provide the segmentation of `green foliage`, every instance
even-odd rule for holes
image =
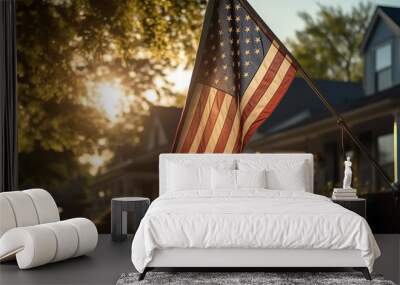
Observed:
[[[296,32],[296,39],[288,41],[289,48],[293,54],[307,72],[315,78],[351,81],[360,81],[362,78],[362,60],[360,54],[360,47],[364,33],[366,29],[373,10],[371,3],[361,3],[354,7],[349,12],[345,12],[342,8],[322,5],[319,6],[319,11],[314,18],[307,12],[301,12],[299,15],[304,22],[305,26],[303,30]]]
[[[178,66],[188,66],[192,65],[200,33],[206,0],[18,0],[17,5],[18,100],[19,104],[19,129],[20,183],[21,187],[37,186],[58,188],[63,182],[88,175],[88,167],[78,162],[81,155],[101,152],[104,148],[117,149],[123,144],[136,145],[139,135],[143,130],[142,121],[150,105],[145,96],[146,91],[153,90],[161,98],[167,96],[176,97],[165,75]],[[124,88],[131,103],[116,123],[112,123],[96,104],[95,93],[88,88],[89,83],[109,82],[117,82]]]

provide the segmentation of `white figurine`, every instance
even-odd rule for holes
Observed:
[[[344,176],[343,185],[343,189],[352,189],[351,185],[352,179],[352,168],[351,170],[352,162],[350,161],[350,157],[347,157],[347,159],[344,163],[345,167]]]

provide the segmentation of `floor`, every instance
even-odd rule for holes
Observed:
[[[89,255],[28,270],[19,270],[15,262],[4,263],[0,265],[0,285],[28,284],[115,284],[121,274],[125,272],[132,272],[134,269],[130,259],[130,249],[132,237],[121,243],[116,243],[112,242],[109,235],[100,235],[97,249]],[[375,272],[383,274],[385,278],[400,284],[400,235],[376,235],[375,237],[382,252],[382,257],[377,260],[375,264]]]
[[[111,241],[110,235],[99,235],[99,241],[96,250],[87,256],[83,256],[68,260],[28,270],[19,270],[15,262],[9,262],[0,265],[0,285],[33,284],[115,284],[122,273],[135,271],[130,259],[130,250],[132,237],[123,242],[117,243]]]

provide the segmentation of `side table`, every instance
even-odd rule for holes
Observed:
[[[124,241],[127,237],[127,211],[133,214],[129,215],[129,219],[134,218],[134,234],[139,226],[141,220],[145,214],[150,204],[150,199],[142,197],[121,197],[119,198],[112,198],[111,203],[111,233],[112,241]]]
[[[362,217],[366,219],[366,199],[360,198],[356,198],[352,199],[332,199],[333,202],[342,206],[343,207],[356,213]]]

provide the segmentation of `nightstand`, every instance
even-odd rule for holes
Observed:
[[[121,197],[119,198],[113,198],[111,202],[111,236],[113,241],[124,241],[127,237],[127,212],[131,212],[130,218],[134,219],[135,228],[133,233],[135,233],[150,204],[150,199],[142,197]]]
[[[356,213],[362,217],[366,219],[366,199],[360,198],[356,198],[352,199],[344,199],[342,200],[332,199],[333,202],[342,206],[343,207]]]

